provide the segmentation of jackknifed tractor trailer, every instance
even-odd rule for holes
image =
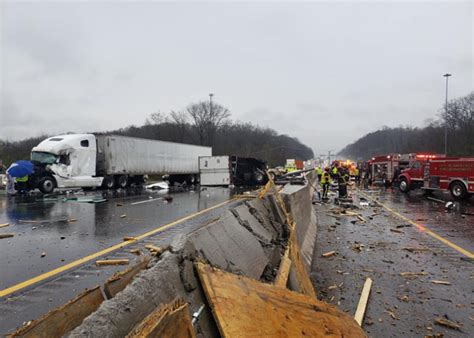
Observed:
[[[92,188],[101,187],[109,189],[120,188],[125,188],[131,184],[143,184],[146,175],[168,175],[169,184],[186,182],[190,184],[199,181],[199,156],[212,156],[212,148],[208,147],[114,135],[74,134],[49,137],[32,149],[31,160],[35,166],[35,171],[31,176],[28,184],[30,188],[37,188],[43,193],[50,193],[56,188]]]

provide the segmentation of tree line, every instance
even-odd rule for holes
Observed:
[[[444,154],[445,150],[445,120],[447,125],[448,135],[448,143],[447,156],[474,156],[474,91],[466,96],[454,99],[448,102],[447,109],[443,106],[439,111],[438,118],[428,123],[423,127],[397,127],[393,128],[385,127],[362,137],[353,143],[346,146],[339,153],[340,156],[348,157],[357,160],[366,160],[376,155],[391,153],[403,153],[428,152]]]
[[[139,126],[132,125],[127,127],[100,133],[126,136],[199,145],[212,146],[214,155],[235,155],[245,157],[253,157],[267,161],[270,166],[284,165],[286,159],[291,158],[305,160],[313,158],[313,151],[294,137],[277,133],[274,129],[261,127],[249,122],[232,121],[230,110],[220,104],[202,101],[188,105],[185,109],[167,113],[157,112],[150,114],[143,125]],[[0,157],[7,166],[16,160],[29,158],[31,149],[48,135],[31,138],[16,142],[0,141]]]

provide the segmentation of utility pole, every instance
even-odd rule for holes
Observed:
[[[445,105],[445,153],[444,151],[446,157],[447,156],[448,150],[448,80],[451,75],[452,77],[452,74],[447,73],[443,75],[446,79],[446,86]]]
[[[329,149],[328,154],[328,164],[331,165],[331,152]]]

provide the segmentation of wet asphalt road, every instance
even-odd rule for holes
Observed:
[[[333,214],[330,209],[337,207],[333,203],[324,205],[315,205],[318,217],[318,236],[311,277],[319,293],[318,298],[336,304],[349,313],[355,313],[363,285],[368,276],[372,279],[373,283],[363,327],[371,337],[421,337],[442,334],[446,337],[474,337],[474,276],[473,261],[458,251],[380,206],[361,207],[356,210],[367,222],[356,221],[356,217]],[[450,242],[470,252],[474,252],[474,216],[465,213],[474,213],[474,199],[457,204],[453,212],[445,212],[444,204],[427,200],[421,193],[415,192],[405,195],[395,190],[386,189],[366,194],[398,213],[423,226]],[[460,325],[460,330],[446,328],[435,323],[436,318],[448,319]],[[338,254],[325,259],[320,255],[333,250]],[[450,195],[436,193],[435,198],[450,200]],[[360,193],[353,191],[355,204],[359,206]],[[401,276],[405,272],[420,273],[414,276]],[[450,282],[450,285],[437,284],[432,281]]]
[[[10,226],[0,229],[0,233],[8,232],[15,233],[15,237],[0,240],[0,252],[1,290],[38,275],[119,243],[123,243],[123,237],[140,235],[176,220],[229,200],[234,192],[225,188],[202,188],[198,191],[191,191],[170,193],[174,200],[166,202],[161,198],[168,193],[140,190],[131,190],[114,193],[89,193],[75,197],[106,197],[108,201],[96,204],[73,201],[65,201],[63,195],[57,200],[44,200],[40,195],[24,198],[8,198],[0,195],[0,224],[8,222]],[[218,216],[227,208],[241,203],[241,201],[233,201],[224,206],[199,215],[123,248],[107,254],[103,258],[116,259],[126,258],[130,260],[129,266],[112,266],[96,267],[93,260],[8,295],[0,299],[0,334],[12,331],[26,321],[38,318],[54,308],[64,304],[84,290],[102,283],[115,273],[135,264],[141,257],[130,253],[129,249],[139,249],[146,253],[144,246],[148,244],[159,246],[170,244],[175,235],[190,233]],[[44,251],[46,256],[40,257]],[[32,223],[24,221],[36,221]]]

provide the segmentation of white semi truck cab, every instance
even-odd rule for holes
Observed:
[[[69,134],[51,137],[43,141],[32,149],[31,158],[36,167],[32,184],[44,193],[51,193],[55,188],[94,187],[104,187],[110,189],[118,187],[124,188],[133,183],[143,183],[145,174],[169,174],[170,181],[177,182],[187,181],[193,183],[199,180],[198,157],[212,155],[212,148],[185,144],[112,135],[76,134]]]

